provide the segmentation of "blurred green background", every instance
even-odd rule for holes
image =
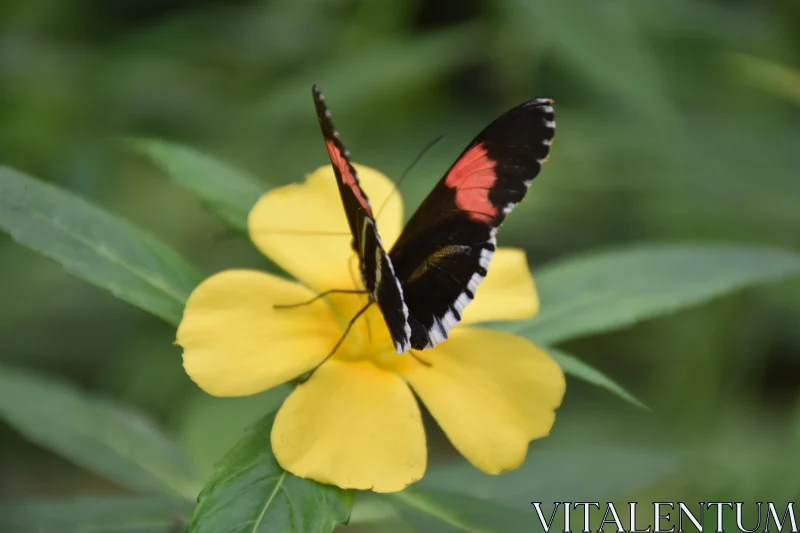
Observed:
[[[798,1],[580,0],[201,1],[7,0],[0,5],[0,161],[65,188],[162,237],[207,274],[229,267],[260,267],[266,264],[244,237],[234,235],[191,194],[168,181],[156,166],[126,149],[119,140],[134,136],[161,137],[193,146],[244,168],[270,186],[296,181],[327,161],[310,96],[310,84],[319,82],[353,158],[397,178],[427,142],[442,133],[446,137],[413,170],[401,188],[409,209],[417,204],[472,137],[504,110],[536,95],[556,100],[557,138],[549,163],[500,233],[500,244],[524,247],[534,268],[554,259],[609,245],[652,241],[735,242],[800,248],[800,9]],[[653,409],[642,411],[601,390],[572,379],[552,437],[534,445],[524,474],[505,482],[519,487],[498,499],[512,506],[535,500],[613,499],[666,492],[676,499],[796,499],[800,494],[796,474],[800,439],[800,282],[789,281],[728,296],[703,307],[620,331],[569,343],[564,348],[610,375]],[[172,327],[69,275],[58,266],[0,236],[0,361],[61,378],[89,390],[139,406],[166,427],[210,472],[212,465],[241,434],[242,428],[275,405],[276,394],[224,401],[205,396],[184,374]],[[123,491],[29,443],[0,422],[0,499]],[[442,469],[427,482],[477,492],[478,485]],[[436,433],[431,448],[435,461],[452,455],[444,439]]]

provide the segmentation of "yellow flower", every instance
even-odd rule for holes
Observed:
[[[391,492],[400,490],[423,477],[427,459],[425,435],[415,394],[421,399],[456,448],[478,469],[493,474],[514,469],[522,464],[530,441],[548,435],[565,391],[564,375],[556,363],[543,351],[524,338],[496,330],[464,327],[479,322],[529,318],[538,311],[538,299],[523,251],[501,248],[495,254],[487,277],[447,342],[426,351],[397,355],[376,305],[357,321],[336,354],[317,369],[307,381],[297,386],[280,408],[270,434],[273,450],[281,467],[295,475],[346,488]],[[309,175],[304,183],[285,186],[263,195],[249,215],[249,234],[258,248],[286,271],[296,277],[300,283],[259,271],[229,269],[203,281],[189,297],[177,335],[186,372],[204,391],[217,396],[242,396],[257,393],[301,376],[321,363],[341,336],[348,321],[363,304],[365,295],[334,295],[305,306],[282,310],[273,306],[304,302],[325,290],[362,288],[357,261],[351,247],[351,238],[330,164]],[[372,169],[356,165],[362,185],[376,212],[387,201],[377,220],[384,244],[390,248],[401,232],[403,203],[389,178]]]

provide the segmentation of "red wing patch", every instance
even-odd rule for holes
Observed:
[[[356,178],[352,171],[350,166],[345,158],[343,158],[339,149],[336,145],[333,139],[325,139],[326,146],[331,160],[341,173],[343,183],[352,191],[356,199],[371,218],[372,212],[368,201],[363,194]]]
[[[455,200],[457,207],[467,213],[470,219],[476,222],[487,224],[492,224],[499,211],[489,199],[489,192],[498,179],[495,170],[496,162],[489,157],[486,149],[482,143],[471,147],[453,166],[444,178],[444,185],[455,190]]]

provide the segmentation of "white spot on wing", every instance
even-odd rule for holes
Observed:
[[[493,251],[483,248],[481,252],[479,263],[482,268],[488,269],[491,259],[493,255]]]
[[[472,300],[467,293],[461,293],[454,304],[454,307],[457,312],[459,316],[463,316],[463,312],[467,304]],[[483,277],[476,273],[470,281],[469,286],[472,287],[474,282],[474,287],[477,288],[477,286],[483,278]],[[472,292],[474,295],[474,290],[470,289]]]
[[[444,316],[441,322],[445,332],[449,332],[450,329],[457,324],[459,320],[456,319],[455,313],[450,309]]]
[[[468,289],[470,293],[475,294],[478,286],[484,277],[478,273],[473,274],[473,275],[468,283]],[[467,300],[463,305],[464,306],[471,300],[467,293],[462,293],[456,301],[456,307],[464,296]]]
[[[408,318],[409,318],[409,314],[407,305],[405,301],[401,284],[394,271],[394,268],[391,259],[385,251],[376,226],[375,231],[379,246],[379,260],[381,256],[385,257],[388,266],[396,285],[401,300],[404,319],[404,330],[405,336],[401,343],[395,343],[396,352],[399,354],[405,353],[411,349],[411,344],[410,340],[411,334],[411,330]],[[380,259],[378,263],[380,271]]]
[[[376,281],[375,294],[371,297],[377,302],[377,292],[382,280],[382,274],[381,269],[382,263],[382,259],[385,258],[393,279],[395,281],[402,305],[402,309],[404,318],[404,331],[405,335],[401,342],[395,342],[395,349],[398,354],[404,353],[411,349],[411,344],[410,340],[411,334],[411,330],[408,319],[408,308],[405,302],[402,287],[399,280],[395,274],[393,265],[391,259],[385,251],[378,231],[376,222],[368,218],[365,222],[364,228],[362,231],[362,244],[365,240],[366,230],[367,225],[373,225],[378,245],[376,248]],[[361,255],[364,254],[362,249]]]
[[[432,347],[442,342],[447,339],[447,333],[441,320],[435,319],[433,326],[428,332],[428,335],[430,343],[429,346]]]
[[[460,293],[448,310],[441,318],[434,318],[434,325],[427,331],[429,342],[426,348],[433,347],[447,339],[450,331],[460,320],[467,305],[472,301],[479,285],[486,278],[478,272],[474,272],[469,281],[465,292]],[[488,269],[494,251],[484,248],[481,252],[479,263],[482,268]],[[496,237],[495,239],[496,228],[493,228],[490,233],[490,238],[488,242],[493,246],[496,246]]]

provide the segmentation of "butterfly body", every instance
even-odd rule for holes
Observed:
[[[319,88],[314,85],[313,92],[317,113],[353,238],[353,248],[359,257],[361,278],[372,302],[378,305],[392,337],[397,353],[430,348],[447,339],[450,330],[461,320],[464,311],[487,272],[496,247],[496,231],[507,215],[522,198],[548,156],[555,130],[552,100],[537,99],[526,102],[505,113],[481,132],[460,155],[409,220],[397,241],[388,253],[382,244],[371,205],[359,184],[357,175],[349,160],[349,154],[340,141]]]

